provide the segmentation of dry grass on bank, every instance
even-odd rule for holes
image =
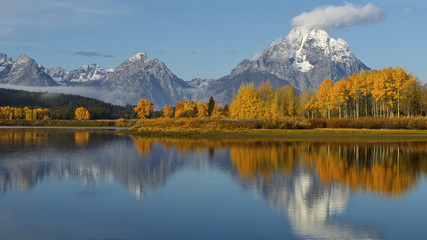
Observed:
[[[172,119],[170,118],[148,119],[141,120],[131,129],[141,132],[179,132],[183,133],[188,132],[217,132],[240,131],[244,131],[264,129],[275,129],[279,130],[288,129],[303,129],[326,128],[366,129],[402,129],[423,130],[427,129],[427,117],[374,118],[346,119],[317,119],[295,118],[290,117],[276,120],[271,119],[265,120],[256,119],[250,120],[213,119],[185,118]]]
[[[0,120],[0,126],[36,126],[57,127],[130,127],[134,125],[138,120],[117,119],[119,120]]]

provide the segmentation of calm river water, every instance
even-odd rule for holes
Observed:
[[[131,137],[107,130],[37,129],[4,129],[0,130],[0,239],[93,239],[320,239],[427,239],[427,142],[371,142],[367,143],[345,142],[235,141],[181,140]]]

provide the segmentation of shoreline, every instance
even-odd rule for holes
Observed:
[[[225,129],[215,128],[211,128],[207,125],[192,126],[191,124],[186,126],[176,127],[168,125],[163,126],[143,126],[147,123],[153,122],[153,120],[144,121],[120,119],[118,120],[85,120],[81,121],[77,120],[0,120],[0,129],[71,129],[82,130],[116,130],[131,136],[182,139],[190,139],[225,140],[229,139],[246,140],[273,140],[310,141],[405,141],[427,141],[427,130],[395,129],[340,128],[321,128],[299,129],[253,129],[231,128]]]
[[[178,131],[170,132],[166,132],[146,130],[144,131],[132,129],[128,130],[128,134],[132,136],[143,137],[168,138],[183,139],[196,139],[219,140],[235,139],[238,140],[270,140],[321,141],[394,141],[427,141],[427,130],[386,129],[353,129],[317,128],[315,129],[309,129],[275,130],[258,129],[243,131],[238,130],[216,131],[195,131],[197,130],[182,132]]]

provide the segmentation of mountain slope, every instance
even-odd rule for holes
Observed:
[[[211,81],[207,88],[209,91],[219,103],[229,103],[243,81],[248,82],[253,81],[257,86],[263,81],[270,80],[275,87],[289,84],[297,90],[302,91],[308,88],[317,88],[325,78],[329,78],[335,81],[348,76],[355,72],[358,72],[370,69],[359,60],[351,53],[347,44],[344,40],[340,39],[336,40],[332,38],[323,30],[313,29],[309,30],[302,28],[295,28],[287,35],[283,41],[274,42],[269,45],[262,55],[255,59],[251,60],[244,60],[228,75],[215,81]]]
[[[40,65],[39,65],[32,59],[25,55],[21,55],[13,64],[12,68],[10,70],[7,74],[7,77],[5,78],[5,82],[11,84],[17,85],[34,86],[56,86],[59,84],[53,80],[46,69]]]
[[[111,72],[108,72],[104,80],[101,81],[101,86],[111,92],[103,96],[103,100],[123,105],[128,104],[136,104],[141,98],[145,98],[154,103],[155,107],[159,109],[165,104],[174,104],[181,100],[190,96],[185,91],[192,88],[188,83],[174,75],[165,65],[164,63],[156,59],[152,60],[147,57],[144,53],[140,53],[128,59]]]

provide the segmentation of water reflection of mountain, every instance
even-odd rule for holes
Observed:
[[[400,197],[415,187],[423,175],[427,174],[427,142],[387,143],[345,143],[331,142],[327,143],[309,142],[264,141],[240,141],[226,140],[220,141],[141,138],[135,138],[97,131],[63,131],[60,135],[56,132],[36,129],[16,130],[2,130],[0,134],[0,192],[5,192],[16,186],[21,190],[26,190],[47,178],[63,179],[68,176],[78,178],[90,184],[96,184],[101,178],[112,178],[119,181],[137,196],[145,194],[148,190],[162,187],[170,177],[185,165],[197,168],[214,168],[230,174],[245,188],[260,194],[275,208],[281,209],[289,218],[295,233],[306,238],[376,238],[380,236],[377,231],[350,223],[338,223],[337,219],[346,209],[352,191],[365,191],[390,197]]]
[[[38,129],[2,129],[0,136],[0,192],[9,191],[14,185],[23,192],[47,178],[62,179],[67,176],[75,177],[90,184],[94,184],[102,178],[114,178],[119,180],[133,193],[138,196],[145,193],[149,188],[154,189],[162,186],[170,174],[173,174],[182,162],[174,151],[163,151],[163,147],[159,144],[150,147],[150,154],[143,156],[139,155],[134,146],[135,142],[127,136],[122,136],[108,132],[92,131],[77,131],[71,130],[58,132],[59,130],[49,131]]]
[[[245,146],[230,146],[231,159],[237,168],[242,185],[264,196],[271,205],[284,211],[288,216],[295,233],[304,238],[341,239],[380,239],[380,234],[377,230],[360,225],[336,221],[337,217],[344,212],[348,203],[351,191],[357,190],[368,191],[388,196],[400,196],[413,188],[423,174],[427,173],[426,153],[427,153],[426,143],[343,143],[285,142],[263,143],[250,143]]]

